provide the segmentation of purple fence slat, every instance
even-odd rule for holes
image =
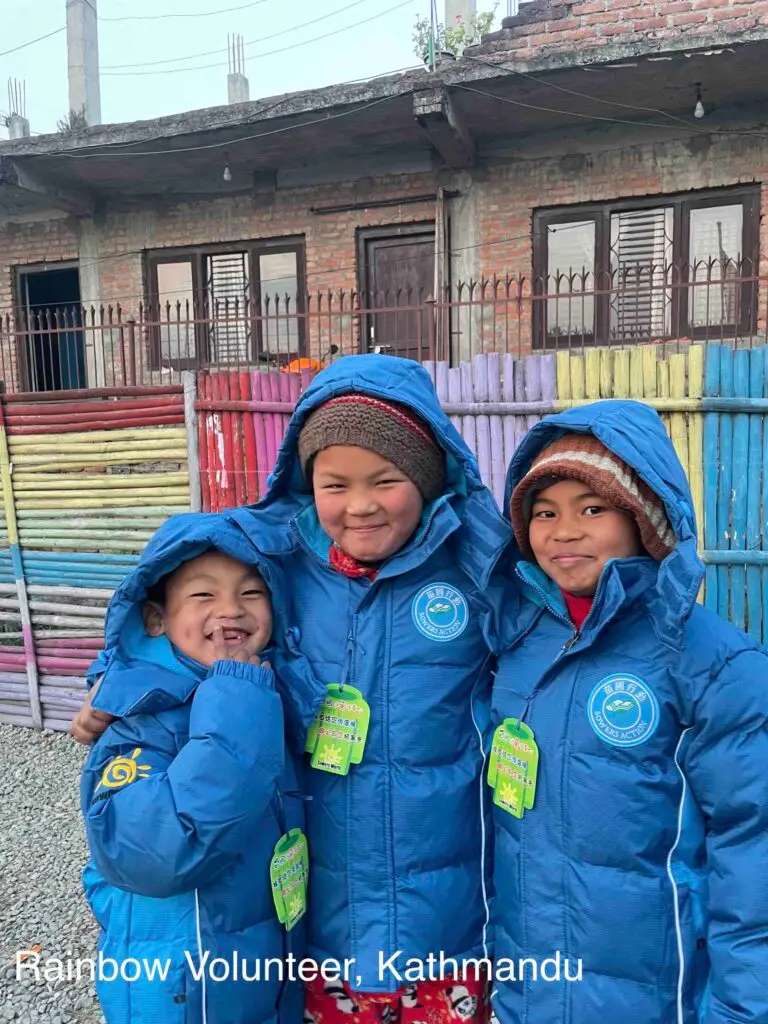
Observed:
[[[503,374],[502,401],[511,403],[515,400],[514,385],[514,375],[515,357],[510,354],[505,354],[503,358]],[[515,429],[514,418],[508,415],[503,417],[504,457],[505,473],[511,461],[515,448]]]
[[[488,415],[476,415],[475,420],[476,444],[476,451],[482,479],[487,486],[492,489],[493,484],[491,466],[490,422]],[[472,361],[472,373],[474,401],[479,403],[488,402],[488,368],[487,357],[481,354],[474,357]]]
[[[461,402],[469,402],[473,401],[473,388],[472,365],[468,362],[462,362],[460,367],[461,397]],[[464,416],[462,419],[462,432],[465,441],[469,447],[473,452],[477,453],[476,427],[474,416]]]

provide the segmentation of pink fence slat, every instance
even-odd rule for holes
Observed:
[[[271,413],[266,415],[266,421],[265,425],[270,455],[269,464],[269,472],[271,473],[275,465],[283,434],[282,416],[278,413]],[[277,402],[281,401],[280,372],[270,370],[263,373],[264,383],[264,396],[267,400]]]
[[[490,421],[488,415],[477,415],[475,419],[476,445],[476,453],[482,479],[488,487],[492,488],[490,427]],[[472,374],[474,401],[480,403],[488,403],[488,366],[487,357],[481,354],[475,356],[472,361]]]
[[[491,489],[500,508],[503,504],[506,469],[504,454],[503,417],[494,414],[490,418],[491,478]],[[501,357],[499,353],[490,353],[486,356],[487,364],[488,390],[488,400],[492,403],[500,403],[502,391],[501,380]]]
[[[254,411],[252,418],[256,450],[258,490],[259,499],[266,494],[268,476],[271,470],[269,443],[267,439],[267,433],[264,414]],[[263,393],[263,374],[259,371],[252,371],[251,376],[251,395],[253,401],[265,400],[267,396]]]
[[[461,395],[460,402],[471,403],[473,399],[473,389],[472,366],[470,362],[462,362],[460,368]],[[462,433],[465,441],[471,451],[477,453],[476,425],[474,416],[462,416]]]

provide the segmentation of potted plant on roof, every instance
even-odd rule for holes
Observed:
[[[467,47],[480,42],[483,35],[490,31],[493,25],[498,3],[490,11],[476,12],[467,23],[460,14],[456,16],[455,24],[447,26],[439,22],[433,24],[429,18],[416,18],[412,35],[414,52],[429,68],[456,60]]]

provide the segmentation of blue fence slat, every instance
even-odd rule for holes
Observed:
[[[704,523],[699,525],[699,529],[703,530],[704,546],[713,551],[718,545],[717,522],[717,495],[719,432],[719,414],[709,413],[704,416],[703,433],[704,514]],[[707,345],[705,356],[704,381],[704,396],[715,396],[719,393],[720,373],[720,344]],[[718,603],[718,569],[713,565],[706,568],[705,581],[705,606],[713,611],[717,611]]]
[[[719,466],[717,488],[717,541],[714,547],[730,549],[733,439],[733,417],[729,414],[721,413],[719,417]],[[734,379],[733,350],[725,345],[720,347],[720,393],[727,397],[734,397]],[[729,567],[721,566],[717,568],[718,580],[717,612],[726,619],[729,615]]]
[[[764,416],[752,414],[749,418],[749,449],[747,479],[747,516],[746,547],[749,554],[759,551],[761,544],[761,477]],[[747,563],[746,575],[747,627],[749,632],[759,643],[762,639],[762,592],[761,569]],[[749,354],[749,393],[751,398],[762,397],[764,374],[764,352],[760,349],[754,349]]]
[[[736,551],[746,549],[748,497],[749,414],[740,413],[733,417],[733,438],[730,549]],[[732,623],[742,630],[746,628],[746,565],[736,563],[730,569],[730,614]],[[748,397],[750,384],[750,350],[744,349],[733,352],[733,388],[736,396]]]

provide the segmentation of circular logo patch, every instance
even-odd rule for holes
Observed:
[[[458,638],[466,629],[469,619],[469,611],[467,602],[463,594],[456,588],[448,584],[436,582],[421,589],[414,599],[412,606],[412,617],[414,624],[420,633],[429,639],[438,642],[447,642]]]
[[[647,684],[633,675],[617,673],[604,678],[593,689],[588,702],[587,711],[590,725],[599,738],[610,745],[623,748],[631,747],[644,743],[655,733],[659,722],[659,706],[656,696]]]

